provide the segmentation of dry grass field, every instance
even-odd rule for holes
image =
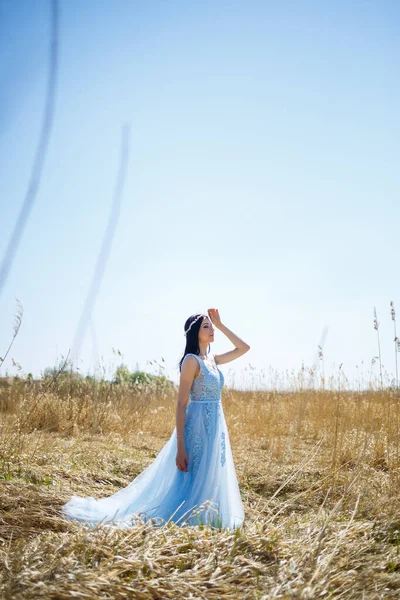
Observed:
[[[104,497],[125,486],[151,462],[169,438],[175,425],[175,388],[152,385],[127,386],[65,377],[45,383],[14,380],[0,390],[0,457],[1,471],[0,532],[1,571],[0,596],[5,599],[63,598],[112,599],[137,598],[143,600],[171,598],[213,599],[258,598],[400,598],[400,434],[399,430],[400,394],[394,390],[349,392],[300,390],[292,392],[240,392],[224,387],[222,399],[246,515],[245,524],[236,531],[177,526],[172,523],[157,528],[142,523],[128,531],[102,527],[92,530],[60,518],[59,508],[72,494]]]

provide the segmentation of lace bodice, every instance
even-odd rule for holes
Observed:
[[[196,354],[189,353],[185,356],[195,356],[200,365],[200,373],[194,380],[189,394],[191,402],[212,401],[220,402],[221,398],[221,391],[224,384],[224,377],[222,372],[218,368],[213,355],[211,355],[209,360],[204,361]]]

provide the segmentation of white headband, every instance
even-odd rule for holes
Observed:
[[[197,322],[198,319],[203,318],[208,315],[205,315],[201,314],[193,320],[190,324],[188,328],[185,332],[184,335],[187,336],[187,334],[190,330],[193,324]]]

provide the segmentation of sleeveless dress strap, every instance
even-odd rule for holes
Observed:
[[[186,356],[193,356],[197,359],[200,364],[200,366],[204,365],[204,364],[201,358],[197,355],[193,353],[187,353],[185,357],[186,359]]]

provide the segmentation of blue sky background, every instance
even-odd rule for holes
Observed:
[[[203,1],[69,1],[60,2],[59,71],[54,123],[39,192],[0,301],[0,357],[10,343],[17,297],[24,306],[23,324],[1,372],[16,373],[11,357],[37,377],[46,366],[54,366],[71,348],[110,212],[120,155],[122,126],[130,124],[130,156],[120,218],[79,364],[81,371],[95,373],[99,361],[110,374],[119,362],[158,373],[153,361],[163,364],[168,377],[179,382],[178,362],[184,350],[183,322],[192,314],[216,306],[224,323],[252,347],[245,356],[221,367],[229,383],[241,387],[261,386],[271,379],[271,370],[290,373],[313,363],[324,326],[329,327],[325,344],[325,373],[337,373],[339,363],[348,378],[356,380],[361,370],[366,378],[377,350],[372,307],[378,308],[384,368],[394,374],[393,330],[389,302],[394,300],[400,319],[399,176],[400,146],[400,4],[396,1]],[[2,260],[27,189],[42,123],[48,73],[50,2],[0,0],[0,256]],[[229,351],[232,343],[217,330],[212,352]]]

